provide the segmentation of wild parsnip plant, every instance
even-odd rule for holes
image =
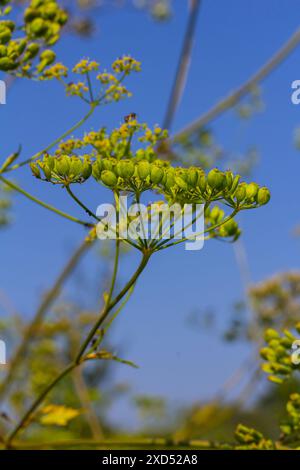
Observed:
[[[151,128],[146,124],[138,122],[134,113],[124,118],[122,124],[110,132],[104,127],[96,131],[86,132],[81,138],[73,136],[74,132],[82,127],[99,106],[118,101],[131,95],[124,83],[129,74],[141,71],[141,63],[127,54],[113,61],[110,71],[101,70],[98,62],[84,58],[71,69],[56,60],[56,55],[52,47],[59,39],[63,27],[67,21],[67,14],[55,0],[33,0],[25,10],[22,24],[16,24],[14,11],[9,0],[0,0],[1,11],[0,30],[0,69],[14,76],[42,81],[59,80],[68,96],[75,96],[84,101],[88,109],[82,119],[48,145],[29,158],[22,160],[19,151],[6,158],[0,169],[0,181],[3,186],[15,190],[38,205],[88,229],[87,242],[93,242],[96,237],[96,228],[101,221],[91,208],[76,195],[76,185],[85,185],[87,191],[93,178],[113,196],[118,215],[120,195],[126,194],[137,204],[151,193],[170,206],[176,202],[183,211],[186,204],[202,204],[204,208],[205,226],[202,236],[207,240],[213,238],[234,242],[240,235],[240,229],[235,219],[240,212],[261,207],[269,202],[270,193],[267,187],[241,181],[240,175],[214,168],[207,171],[198,166],[184,167],[171,164],[160,151],[168,141],[168,132],[158,126]],[[33,421],[36,414],[50,393],[65,377],[89,361],[112,360],[134,366],[131,362],[122,359],[103,348],[103,340],[113,321],[127,302],[140,276],[154,254],[185,241],[184,237],[178,241],[173,234],[167,240],[163,236],[150,240],[141,237],[136,240],[119,236],[119,226],[116,237],[114,266],[110,286],[104,297],[105,302],[101,311],[69,364],[56,375],[42,390],[18,422],[13,425],[4,440],[4,448],[19,448],[16,439]],[[46,183],[58,186],[82,209],[82,218],[78,218],[41,200],[20,186],[7,175],[26,165],[33,175],[32,185]],[[119,268],[121,243],[128,244],[142,254],[139,266],[120,290],[116,290]],[[64,423],[75,416],[71,410],[63,410],[50,403],[46,409],[44,423],[50,423],[59,414]],[[237,435],[242,442],[249,442],[245,429],[240,428]],[[252,440],[262,442],[259,435],[249,432]]]

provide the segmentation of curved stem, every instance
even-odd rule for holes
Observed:
[[[84,209],[84,210],[88,215],[92,217],[96,220],[99,221],[99,218],[86,206],[77,198],[70,188],[70,186],[68,185],[66,186],[65,186],[68,193],[71,197],[80,207]]]
[[[110,312],[115,306],[126,294],[135,283],[147,264],[152,253],[146,252],[148,253],[144,253],[143,257],[139,266],[135,273],[120,292],[114,299],[114,300],[105,306],[104,307],[100,316],[96,323],[94,325],[87,337],[83,343],[77,356],[75,362],[79,364],[88,346],[99,328],[103,323],[106,319]]]
[[[60,381],[63,378],[71,371],[75,368],[77,364],[72,363],[63,370],[44,390],[39,396],[32,404],[15,428],[11,433],[6,441],[6,448],[9,448],[11,443],[14,438],[30,419],[35,410],[37,409],[44,399],[48,394]]]
[[[239,209],[235,209],[231,214],[220,222],[208,228],[202,232],[200,233],[195,234],[194,238],[206,233],[210,233],[211,232],[217,228],[223,225],[233,218],[238,213]],[[165,240],[165,241],[156,246],[156,251],[157,251],[168,248],[169,247],[174,246],[183,242],[185,242],[191,240],[190,238],[186,238],[181,239],[176,242],[171,243],[167,244],[170,240]]]
[[[86,227],[93,227],[94,225],[87,222],[83,221],[64,212],[40,200],[23,189],[16,184],[9,180],[8,180],[2,176],[0,176],[0,181],[1,181],[6,185],[25,196],[26,197],[37,204],[67,219],[77,223]]]
[[[73,132],[83,125],[89,118],[92,115],[98,104],[96,103],[91,103],[89,112],[80,120],[74,125],[60,136],[57,138],[46,147],[29,158],[20,163],[7,168],[4,172],[11,171],[23,166],[38,158],[42,155],[47,152],[56,145],[60,143],[60,141],[67,137]]]
[[[43,320],[46,313],[60,293],[63,285],[72,273],[80,260],[86,252],[93,244],[94,239],[87,237],[79,246],[75,251],[57,278],[53,286],[42,299],[41,303],[29,325],[27,327],[23,337],[14,354],[10,360],[8,366],[8,370],[3,382],[0,385],[0,400],[7,391],[15,376],[17,370],[27,350],[28,343],[34,338]]]
[[[87,348],[90,342],[93,338],[98,329],[105,320],[110,312],[127,293],[131,289],[146,266],[151,256],[152,252],[145,252],[139,266],[134,274],[124,287],[114,299],[114,300],[104,307],[102,313],[92,329],[81,347],[79,352],[74,362],[67,366],[43,391],[36,400],[35,400],[5,441],[6,448],[10,448],[13,440],[21,430],[29,422],[32,415],[40,405],[51,390],[70,372],[83,363],[82,359]]]

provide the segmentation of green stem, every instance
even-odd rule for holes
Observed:
[[[110,312],[116,305],[126,294],[136,282],[138,278],[146,266],[152,253],[146,252],[144,254],[140,264],[138,268],[134,274],[117,296],[115,297],[113,301],[106,305],[103,309],[101,314],[99,318],[90,331],[87,337],[83,343],[77,356],[75,362],[79,364],[88,346],[92,340],[97,331],[106,319]]]
[[[207,233],[209,233],[219,227],[226,223],[230,220],[238,213],[239,209],[235,209],[229,216],[220,222],[212,226],[205,230],[201,233],[196,234],[195,237]],[[166,240],[162,243],[156,246],[156,251],[160,251],[160,250],[168,248],[187,241],[188,241],[192,240],[188,238],[184,238],[176,242],[170,243],[166,245],[166,243],[170,240]]]
[[[11,433],[6,441],[6,448],[9,448],[11,443],[14,438],[30,419],[33,413],[38,407],[51,390],[55,387],[55,385],[59,383],[62,378],[63,378],[71,371],[76,367],[76,363],[72,363],[63,370],[44,390],[39,396],[32,404],[15,428]]]
[[[40,200],[23,189],[16,184],[8,180],[2,176],[0,176],[0,181],[1,181],[6,185],[18,192],[37,204],[67,219],[80,224],[86,227],[93,227],[94,225],[87,222],[83,221],[64,212]]]
[[[50,383],[33,403],[10,434],[5,442],[6,448],[10,448],[13,440],[21,430],[21,429],[25,427],[33,414],[40,405],[51,390],[70,372],[81,364],[83,356],[90,342],[93,338],[98,329],[105,320],[110,312],[127,293],[131,289],[146,266],[152,253],[148,251],[144,253],[143,257],[139,266],[134,274],[124,287],[114,299],[114,300],[104,307],[104,309],[100,317],[91,330],[89,334],[81,347],[79,352],[74,362],[69,365]]]
[[[83,203],[79,200],[71,190],[69,185],[65,186],[68,193],[71,197],[80,207],[84,209],[84,210],[88,215],[92,217],[96,220],[99,221],[99,218]]]
[[[60,141],[67,137],[76,130],[84,124],[94,112],[94,111],[98,105],[97,103],[91,103],[89,112],[79,121],[69,129],[51,143],[46,147],[28,159],[27,159],[20,163],[7,168],[4,172],[11,171],[23,166],[38,158],[42,155],[47,152],[56,145],[60,143]]]

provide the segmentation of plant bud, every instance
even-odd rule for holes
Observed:
[[[82,177],[86,180],[91,176],[92,172],[92,166],[88,160],[85,160],[82,165]]]
[[[154,184],[159,184],[161,181],[163,177],[164,173],[163,169],[155,165],[151,165],[150,176],[151,182]]]
[[[238,186],[240,179],[240,175],[236,175],[233,180],[232,185],[230,191],[232,195],[236,190]]]
[[[150,172],[150,165],[148,161],[141,161],[138,165],[137,169],[139,177],[143,180],[144,180],[149,176]]]
[[[101,179],[104,184],[109,187],[115,187],[117,183],[117,177],[112,171],[108,170],[104,170],[101,174]]]
[[[268,203],[271,197],[270,192],[267,187],[263,187],[259,189],[256,198],[256,200],[259,205],[264,205]]]
[[[207,178],[207,179],[209,186],[213,189],[219,190],[223,189],[226,183],[226,175],[217,169],[213,169],[208,173]]]
[[[212,219],[216,222],[217,222],[221,221],[224,215],[224,211],[223,211],[218,207],[220,206],[214,206],[209,214],[211,219]]]
[[[270,328],[265,331],[264,336],[265,341],[268,343],[272,340],[275,339],[279,339],[280,337],[279,333],[275,330],[271,328]]]
[[[35,177],[40,179],[41,177],[41,175],[39,167],[34,163],[30,163],[30,167],[32,171],[32,172]]]
[[[0,59],[0,70],[5,71],[14,70],[12,69],[16,68],[17,64],[15,64],[13,60],[7,57],[3,57],[1,58]]]
[[[51,180],[52,172],[48,165],[47,164],[43,162],[39,162],[39,164],[44,174],[46,179],[49,180]]]
[[[55,52],[50,49],[46,49],[48,50],[45,50],[41,53],[40,58],[41,62],[44,62],[48,65],[52,64],[55,60],[56,59],[56,55]]]
[[[29,7],[29,8],[26,9],[24,13],[24,19],[26,23],[28,23],[32,21],[39,16],[39,14],[38,10]]]
[[[6,57],[7,55],[7,47],[4,45],[0,45],[0,58],[2,57]]]
[[[6,27],[4,27],[0,29],[0,44],[6,44],[11,40],[11,36],[12,34],[10,29]]]
[[[33,35],[38,37],[42,36],[46,33],[48,28],[46,23],[43,19],[39,18],[35,18],[30,24],[30,31]]]
[[[92,166],[92,173],[93,175],[96,180],[100,179],[102,168],[102,161],[99,159],[95,161]]]
[[[70,175],[74,176],[75,177],[80,177],[81,175],[83,164],[80,158],[76,157],[71,157],[70,159],[69,157],[70,167],[70,172],[69,170]]]
[[[246,193],[245,183],[241,183],[237,188],[234,195],[238,203],[242,202],[245,199]]]
[[[55,163],[55,158],[51,157],[53,156],[47,155],[44,157],[44,161],[50,169],[52,171],[54,169]]]
[[[204,193],[206,190],[207,185],[206,178],[205,174],[201,175],[198,181],[198,186],[202,193]]]
[[[135,169],[135,167],[132,161],[128,160],[122,160],[118,162],[117,167],[117,172],[119,176],[125,179],[127,179],[133,176]]]
[[[190,168],[188,171],[188,183],[189,183],[191,187],[195,188],[198,182],[199,174],[198,170],[194,168]]]
[[[24,61],[26,61],[34,58],[38,53],[40,49],[40,45],[36,43],[30,43],[26,49],[24,56]]]
[[[255,183],[252,182],[246,186],[246,198],[249,199],[253,198],[257,195],[259,188],[259,186]]]
[[[102,160],[102,166],[104,170],[110,170],[110,172],[113,168],[113,164],[111,160],[107,158],[106,158]]]
[[[170,170],[168,170],[166,174],[166,178],[165,185],[166,189],[169,190],[175,185],[175,181],[174,172]]]
[[[55,161],[55,172],[62,176],[67,176],[69,172],[70,167],[69,158],[64,156],[57,158]]]
[[[188,186],[184,179],[180,176],[175,176],[175,182],[179,188],[183,190],[187,190],[188,188]]]

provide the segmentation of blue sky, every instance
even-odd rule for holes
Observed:
[[[124,355],[140,365],[140,369],[134,370],[113,364],[116,381],[130,381],[134,393],[166,396],[174,403],[183,403],[211,397],[218,387],[242,361],[248,351],[248,345],[228,346],[218,340],[217,334],[196,331],[186,326],[186,317],[192,310],[210,308],[216,309],[219,326],[226,325],[233,302],[243,297],[243,287],[232,246],[211,241],[199,252],[187,252],[181,247],[165,251],[154,257],[112,333],[111,343],[120,346]],[[258,149],[261,157],[252,179],[271,188],[273,198],[268,206],[245,214],[239,218],[244,233],[242,239],[247,251],[252,281],[259,281],[277,272],[298,268],[300,242],[290,234],[299,221],[299,154],[293,144],[293,132],[299,123],[300,107],[291,104],[291,82],[300,78],[299,48],[262,85],[265,112],[257,115],[239,132],[240,124],[232,110],[211,126],[217,141],[229,151],[242,153],[254,144]],[[289,9],[283,0],[245,1],[234,0],[209,2],[204,0],[199,17],[192,63],[184,96],[174,123],[174,130],[180,129],[245,80],[285,42],[298,26],[300,10],[296,2],[289,2]],[[72,36],[65,36],[57,48],[58,59],[71,66],[83,56],[94,58],[105,68],[118,56],[128,52],[142,61],[142,72],[128,82],[134,94],[131,100],[99,109],[83,130],[105,125],[111,128],[119,124],[125,114],[132,111],[137,112],[141,120],[153,124],[162,122],[179,53],[187,17],[186,1],[174,0],[174,15],[169,22],[157,24],[146,15],[131,9],[107,9],[97,16],[98,30],[92,40],[82,40]],[[0,284],[20,312],[29,317],[38,303],[40,293],[49,286],[83,235],[82,229],[49,213],[18,196],[14,212],[15,224],[8,230],[2,231]],[[85,107],[77,99],[65,98],[63,90],[57,83],[36,83],[23,80],[16,83],[9,93],[6,106],[0,106],[0,138],[2,159],[22,144],[23,157],[30,156],[68,128],[82,116]],[[22,185],[43,199],[74,214],[81,214],[61,190],[33,179],[27,168],[14,175]],[[101,259],[90,253],[82,264],[82,271],[96,286],[101,268]],[[123,401],[114,408],[112,418],[121,424],[136,422],[130,404]],[[108,195],[95,184],[87,194],[85,185],[77,192],[94,208]],[[131,272],[138,257],[131,254],[122,270],[123,279]]]

